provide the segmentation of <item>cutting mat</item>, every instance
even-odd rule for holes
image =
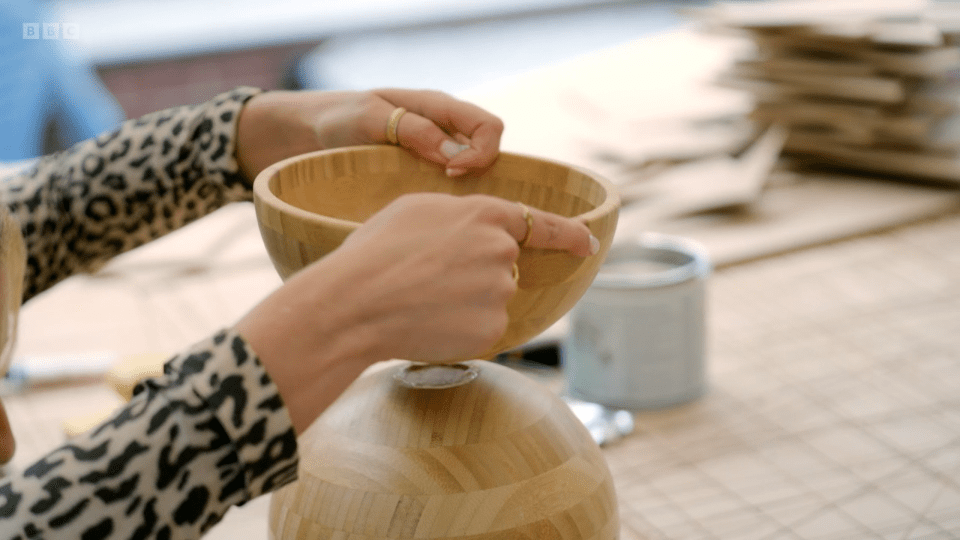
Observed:
[[[636,414],[637,433],[607,451],[621,501],[624,540],[655,539],[944,539],[960,537],[960,217],[948,218],[721,270],[710,280],[709,355],[712,389],[704,399],[683,408]]]

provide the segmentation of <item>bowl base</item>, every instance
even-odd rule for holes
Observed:
[[[412,362],[395,375],[396,380],[405,386],[418,389],[443,389],[457,387],[473,381],[478,375],[477,370],[463,363],[449,364],[426,364]]]

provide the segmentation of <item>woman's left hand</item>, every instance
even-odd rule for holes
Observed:
[[[499,118],[481,108],[438,91],[391,89],[382,89],[368,92],[272,91],[255,96],[246,104],[239,118],[236,155],[243,173],[252,181],[262,169],[285,158],[316,150],[355,145],[387,143],[387,125],[393,111],[400,107],[407,109],[396,126],[397,144],[425,159],[444,167],[449,176],[459,176],[489,167],[497,157],[503,124]]]

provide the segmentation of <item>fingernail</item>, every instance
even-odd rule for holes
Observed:
[[[466,173],[466,169],[460,168],[449,168],[445,170],[447,177],[452,177],[459,176],[465,173]]]
[[[591,234],[589,239],[590,247],[590,252],[592,256],[598,253],[600,249],[600,242],[595,236]]]
[[[462,145],[450,140],[445,140],[440,146],[440,151],[447,159],[451,159],[467,148],[469,148],[469,145]]]

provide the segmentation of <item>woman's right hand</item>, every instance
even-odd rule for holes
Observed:
[[[332,253],[294,275],[239,322],[237,328],[258,355],[281,393],[298,433],[305,429],[361,372],[375,362],[396,357],[438,362],[480,354],[499,340],[507,326],[506,306],[516,291],[512,268],[519,253],[518,241],[527,234],[527,224],[519,204],[482,194],[462,197],[442,194],[422,193],[399,198],[372,217]],[[595,253],[597,242],[580,221],[531,208],[534,225],[527,244],[532,247],[566,250],[581,257]]]

